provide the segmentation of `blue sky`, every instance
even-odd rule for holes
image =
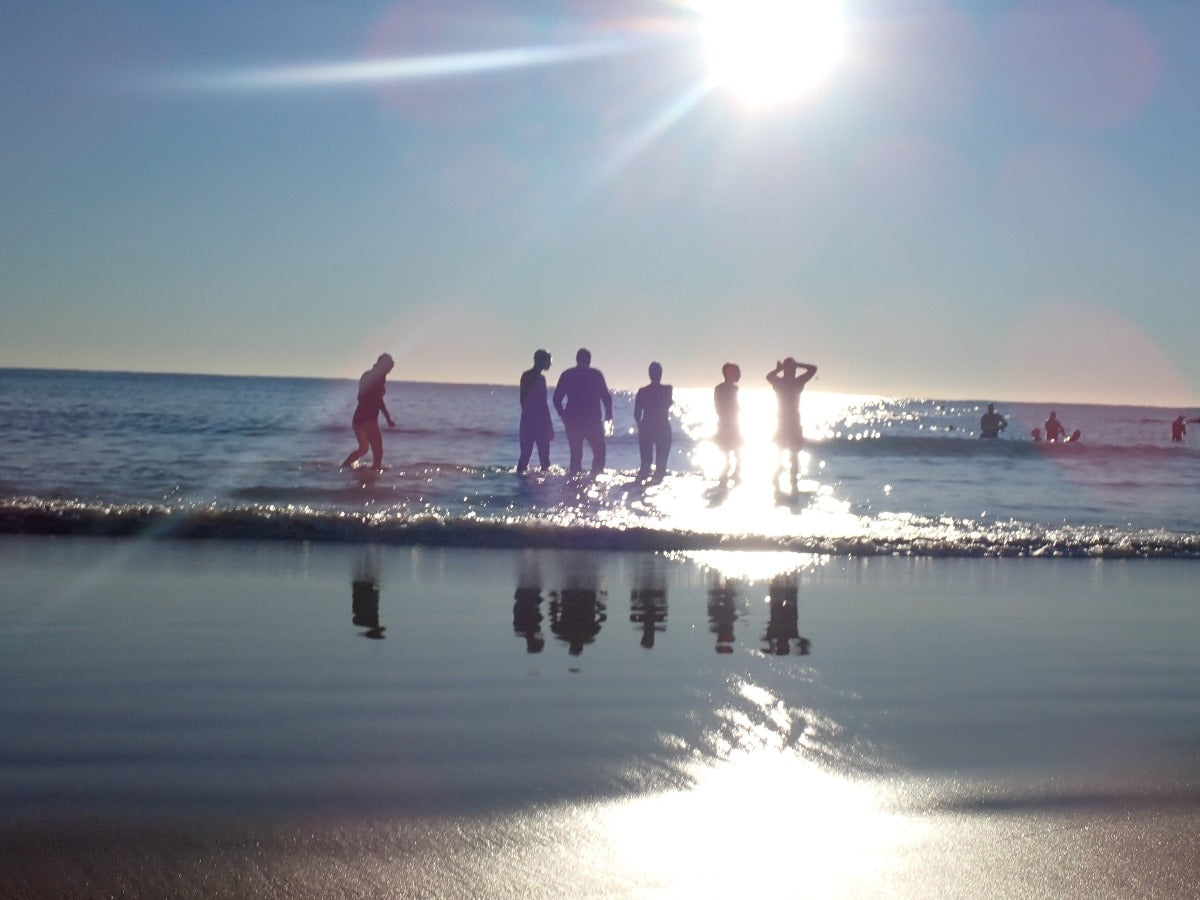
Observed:
[[[1200,404],[1200,231],[1199,3],[1188,2],[845,0],[843,53],[817,85],[774,107],[748,111],[731,91],[710,83],[697,10],[682,3],[587,2],[55,2],[8,4],[0,15],[1,365],[292,375],[356,375],[384,349],[396,355],[398,379],[512,382],[541,345],[554,352],[556,372],[585,344],[614,385],[639,385],[652,358],[676,385],[712,385],[729,359],[755,380],[785,354],[820,365],[816,389],[935,397]],[[530,64],[415,78],[372,79],[363,64],[435,60],[461,69],[519,49]]]

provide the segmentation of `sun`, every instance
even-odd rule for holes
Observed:
[[[779,105],[808,92],[820,83],[840,59],[844,49],[845,29],[838,0],[705,0],[701,6],[701,32],[710,80],[716,86],[727,92],[748,108],[761,109]]]

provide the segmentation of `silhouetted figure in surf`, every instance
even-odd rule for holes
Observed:
[[[798,456],[804,442],[800,416],[800,397],[805,386],[817,372],[817,366],[798,362],[791,356],[776,364],[766,377],[776,394],[778,405],[778,429],[775,437],[781,453],[780,466],[776,473],[776,479],[785,467],[784,459],[790,456],[791,480],[794,485],[798,476],[799,464]]]
[[[1067,434],[1065,428],[1057,417],[1056,411],[1052,410],[1044,424],[1043,436],[1046,441],[1051,442],[1063,441]]]
[[[1042,432],[1040,427],[1034,427],[1031,432],[1031,437],[1034,442],[1042,442]]]
[[[1066,442],[1073,443],[1078,443],[1081,439],[1081,430],[1076,428],[1068,438],[1066,438]]]
[[[547,384],[543,374],[551,365],[551,354],[541,348],[534,353],[533,367],[521,374],[519,392],[521,411],[519,429],[519,442],[520,448],[517,473],[525,473],[534,447],[536,446],[542,471],[549,468],[549,444],[555,434],[547,399]]]
[[[652,463],[654,468],[653,482],[661,482],[667,471],[667,462],[672,441],[669,412],[673,402],[673,386],[661,384],[662,368],[658,362],[652,362],[648,368],[650,383],[638,390],[635,396],[634,418],[637,425],[641,463],[637,478],[643,480],[649,477]]]
[[[989,403],[987,407],[986,413],[981,416],[980,423],[980,439],[993,439],[998,438],[1000,432],[1007,428],[1007,420],[1000,414],[995,412],[994,404]]]
[[[1172,442],[1181,442],[1186,434],[1185,416],[1180,415],[1172,422],[1171,429],[1171,438]]]
[[[553,395],[553,404],[563,423],[569,447],[569,475],[580,474],[582,463],[583,444],[587,442],[592,452],[592,473],[596,474],[603,470],[606,458],[605,435],[605,424],[612,421],[612,398],[602,372],[591,367],[591,352],[581,347],[576,356],[577,366],[562,371]]]
[[[378,417],[381,412],[391,428],[395,424],[384,402],[386,376],[395,366],[391,356],[384,353],[378,359],[373,367],[362,375],[359,382],[357,406],[352,419],[352,426],[359,443],[357,449],[349,454],[342,464],[343,467],[350,467],[370,450],[372,454],[372,469],[382,470],[383,450],[382,434],[378,422]]]
[[[739,421],[738,382],[741,376],[741,370],[735,363],[727,362],[722,367],[723,381],[714,388],[714,403],[717,419],[717,430],[715,440],[724,460],[724,466],[720,478],[723,485],[731,477],[736,481],[740,476],[740,465],[739,456],[742,443]]]

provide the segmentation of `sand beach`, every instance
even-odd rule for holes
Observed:
[[[1184,560],[846,558],[775,552],[644,553],[490,550],[288,542],[154,541],[9,536],[0,541],[0,671],[0,797],[0,892],[8,896],[718,896],[761,890],[785,896],[1192,896],[1200,871],[1200,626],[1195,615],[1195,563]]]

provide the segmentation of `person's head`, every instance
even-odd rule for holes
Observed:
[[[739,366],[731,362],[727,362],[722,367],[722,375],[725,381],[730,382],[735,382],[740,380],[741,371]]]
[[[648,368],[648,373],[652,383],[657,383],[661,381],[663,372],[661,364],[657,362],[651,362]]]
[[[1055,410],[1051,410],[1049,414],[1049,419],[1055,419],[1056,417],[1056,412]]]
[[[591,352],[585,348],[580,348],[577,352],[576,357],[576,361],[579,366],[584,367],[590,366],[591,358]]]
[[[382,353],[376,361],[375,367],[385,372],[390,372],[394,367],[394,360],[388,353]]]
[[[782,368],[785,375],[794,376],[798,368],[798,363],[794,358],[789,356],[782,361]]]
[[[987,411],[989,414],[995,412],[995,409],[994,404],[990,403],[987,406]]]
[[[548,369],[551,365],[551,354],[542,348],[534,352],[533,361],[535,367],[543,370]]]

